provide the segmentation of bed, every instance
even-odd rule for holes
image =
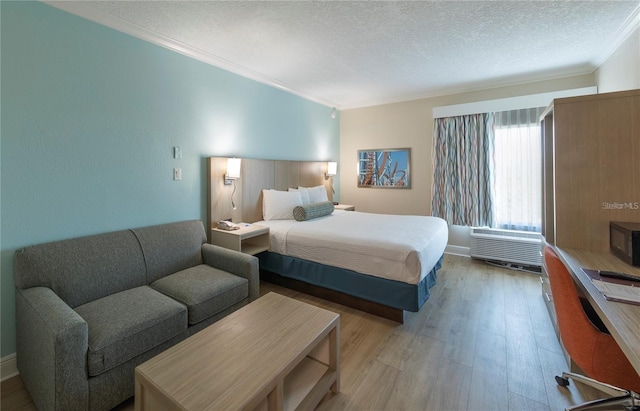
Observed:
[[[260,221],[256,224],[270,227],[270,252],[259,255],[261,269],[311,284],[347,294],[397,310],[418,311],[429,296],[429,290],[436,282],[436,272],[440,268],[449,230],[444,220],[436,217],[385,215],[336,210],[330,215],[306,221],[286,220]]]
[[[219,185],[223,179],[225,158],[210,158],[209,163],[209,217],[211,222],[230,217],[234,220],[270,227],[270,250],[259,255],[261,279],[292,288],[403,323],[405,311],[418,311],[429,296],[431,287],[436,283],[437,271],[442,266],[442,258],[447,241],[448,228],[444,220],[436,217],[375,214],[352,211],[333,210],[325,215],[305,221],[277,217],[262,208],[267,193],[281,195],[291,187],[323,185],[322,168],[325,163],[313,162],[291,162],[279,160],[242,160],[242,186],[237,187],[242,206],[236,209],[226,210],[226,197],[230,192]],[[330,199],[330,186],[327,186],[327,199]],[[290,206],[283,206],[285,210],[291,210]]]

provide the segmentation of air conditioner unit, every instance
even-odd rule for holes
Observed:
[[[507,262],[540,267],[542,266],[541,249],[541,237],[540,233],[536,233],[519,231],[476,227],[471,227],[471,238],[470,251],[471,257],[486,260]]]

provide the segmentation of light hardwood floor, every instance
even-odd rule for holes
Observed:
[[[586,387],[576,387],[573,383],[568,391],[556,385],[553,376],[568,368],[541,297],[539,276],[490,266],[482,262],[466,258],[447,255],[430,298],[419,312],[407,314],[404,325],[266,283],[261,284],[261,293],[275,291],[341,314],[341,385],[339,394],[328,394],[317,409],[326,410],[559,410],[568,405],[596,398],[601,394]],[[18,376],[2,383],[1,406],[6,411],[35,409]],[[133,410],[133,401],[127,401],[118,410]]]

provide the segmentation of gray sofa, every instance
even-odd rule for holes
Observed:
[[[16,310],[17,330],[17,367],[36,406],[41,410],[108,410],[134,395],[134,370],[136,366],[258,297],[259,293],[258,261],[255,257],[207,244],[203,223],[195,220],[114,232],[32,246],[16,251],[15,258]]]

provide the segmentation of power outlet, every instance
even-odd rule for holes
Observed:
[[[173,179],[177,181],[182,179],[182,175],[181,168],[174,168],[173,171]]]

